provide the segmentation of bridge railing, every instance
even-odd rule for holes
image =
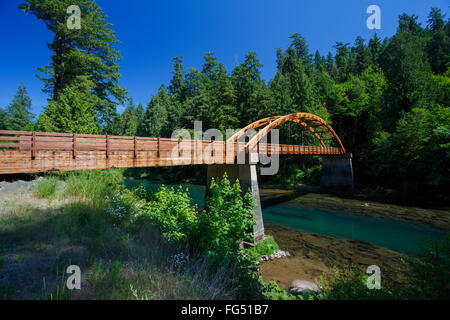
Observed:
[[[34,158],[39,151],[72,151],[74,159],[80,151],[106,151],[106,156],[115,151],[133,151],[135,156],[140,151],[155,151],[159,154],[165,152],[180,150],[180,153],[184,150],[190,149],[192,153],[204,152],[210,150],[211,154],[218,153],[231,153],[235,155],[245,149],[245,142],[238,142],[231,145],[223,141],[198,140],[143,137],[101,135],[45,132],[16,131],[0,130],[0,149],[24,151],[31,151],[31,157]],[[332,147],[324,148],[320,146],[309,146],[280,144],[276,145],[265,143],[258,143],[251,152],[270,155],[277,153],[281,155],[298,154],[342,154],[339,148]],[[233,150],[230,152],[230,146]]]

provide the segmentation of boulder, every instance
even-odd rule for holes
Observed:
[[[291,283],[289,291],[292,293],[297,294],[301,294],[315,292],[320,292],[320,289],[318,285],[313,282],[305,280],[295,280]]]

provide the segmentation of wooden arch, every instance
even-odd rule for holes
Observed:
[[[322,147],[327,148],[326,142],[335,140],[337,142],[342,152],[345,153],[345,149],[341,141],[335,131],[322,119],[314,114],[306,113],[294,113],[284,116],[275,116],[262,119],[252,123],[237,132],[232,137],[228,138],[228,142],[237,142],[239,138],[243,136],[249,129],[256,129],[264,126],[264,128],[260,130],[258,134],[251,138],[245,147],[247,152],[255,147],[261,139],[273,129],[286,122],[295,122],[307,128],[320,143]]]

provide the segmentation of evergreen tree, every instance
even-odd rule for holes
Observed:
[[[138,124],[137,128],[138,126],[138,129],[145,116],[145,110],[141,103],[139,103],[136,109],[136,116]]]
[[[134,136],[137,134],[138,126],[139,125],[135,107],[132,99],[129,99],[129,104],[122,115],[123,127],[123,131],[122,135],[129,136]]]
[[[326,61],[326,66],[328,74],[334,79],[337,79],[338,75],[338,71],[336,63],[333,56],[331,52],[328,52],[327,58]]]
[[[364,40],[362,37],[358,36],[355,41],[355,51],[356,55],[355,68],[354,73],[356,74],[360,74],[372,63],[371,58],[371,54],[369,48],[364,44]]]
[[[58,101],[50,100],[49,105],[40,116],[38,122],[39,131],[76,133],[93,134],[100,134],[101,130],[99,124],[96,120],[99,118],[95,107],[100,99],[92,92],[95,88],[95,83],[86,76],[78,76],[72,83],[65,87],[60,96]]]
[[[0,107],[0,130],[6,130],[6,119],[7,119],[6,115],[6,111],[4,110]]]
[[[320,71],[321,72],[326,70],[326,63],[325,58],[321,56],[318,50],[316,50],[314,58],[314,63],[316,70]]]
[[[213,126],[223,131],[227,129],[234,129],[239,127],[239,118],[238,111],[236,107],[236,91],[232,83],[231,79],[228,75],[226,71],[225,66],[221,63],[219,65],[217,85],[217,109],[212,114],[213,118],[212,122]]]
[[[62,91],[80,76],[90,76],[94,85],[93,90],[99,99],[94,107],[105,121],[114,110],[117,103],[110,98],[114,98],[121,103],[124,102],[126,90],[118,85],[120,76],[118,62],[121,58],[119,51],[113,47],[119,42],[115,36],[115,32],[109,27],[113,26],[106,21],[106,15],[98,4],[90,0],[26,0],[18,7],[44,22],[53,35],[53,40],[48,45],[53,53],[50,64],[43,68],[37,69],[50,77],[40,76],[38,77],[45,82],[44,91],[51,94],[51,99],[57,102]],[[71,30],[67,28],[67,8],[71,5],[78,5],[81,11],[81,29]]]
[[[296,33],[289,37],[292,41],[291,46],[295,49],[297,57],[297,59],[301,61],[302,63],[307,64],[311,63],[312,59],[311,60],[312,56],[309,52],[308,46],[304,37],[300,35],[302,34]]]
[[[369,41],[369,45],[368,46],[371,54],[372,60],[372,62],[378,64],[379,62],[379,57],[382,50],[382,44],[379,37],[378,37],[377,33],[375,33],[373,39],[372,37]]]
[[[390,40],[384,49],[381,60],[381,64],[384,71],[390,84],[388,93],[389,97],[387,105],[387,109],[386,128],[393,129],[395,121],[399,119],[404,112],[409,112],[413,107],[426,105],[430,102],[431,98],[432,71],[425,54],[426,38],[418,23],[416,21],[417,17],[402,14],[399,19],[399,25],[397,33]]]
[[[240,121],[240,125],[244,126],[267,115],[268,110],[270,103],[270,94],[267,89],[268,89],[261,77],[260,69],[262,65],[256,56],[256,52],[249,52],[245,57],[244,62],[233,70],[232,77],[232,82],[236,92],[236,103]]]
[[[23,130],[31,121],[33,117],[30,111],[31,107],[31,99],[28,95],[25,85],[22,83],[19,87],[17,92],[10,105],[6,109],[3,113],[3,127],[9,130]],[[1,121],[1,114],[0,119]]]
[[[450,65],[450,25],[448,21],[444,22],[445,15],[442,15],[441,10],[436,8],[432,8],[429,16],[428,23],[428,27],[432,34],[432,36],[427,45],[427,52],[430,64],[432,68],[435,73],[441,73],[445,72]]]
[[[157,95],[152,97],[151,101],[149,103],[143,120],[138,131],[140,136],[157,137],[170,137],[171,133],[170,128],[168,131],[169,123],[169,117],[167,107],[170,103],[166,88],[163,84],[158,91]]]
[[[336,45],[333,47],[336,48],[337,52],[335,59],[337,70],[337,79],[339,82],[343,82],[347,80],[350,74],[352,69],[352,65],[350,52],[349,45],[348,43],[336,42]]]
[[[173,66],[174,70],[172,71],[173,77],[170,84],[168,92],[172,95],[179,95],[178,99],[181,101],[182,100],[185,86],[184,81],[184,73],[183,66],[182,57],[178,56],[178,57],[173,58],[174,63]]]

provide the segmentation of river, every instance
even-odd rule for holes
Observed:
[[[298,230],[322,235],[333,236],[365,242],[407,254],[417,254],[419,250],[419,244],[428,237],[439,240],[444,238],[446,231],[442,229],[410,222],[393,219],[368,216],[355,213],[350,210],[342,209],[319,208],[310,204],[303,204],[300,197],[285,201],[263,206],[263,217],[265,221],[289,227]],[[200,207],[204,205],[204,186],[182,184],[183,188],[189,190],[192,202]],[[148,190],[157,191],[161,184],[142,180],[126,180],[126,187],[132,189],[142,182]],[[176,187],[180,185],[166,185],[170,187]],[[271,196],[264,192],[264,197]]]

